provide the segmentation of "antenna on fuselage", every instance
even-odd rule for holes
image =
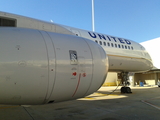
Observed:
[[[50,20],[51,23],[53,23],[53,20]]]

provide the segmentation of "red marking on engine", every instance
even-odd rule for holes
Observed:
[[[86,77],[86,73],[83,73],[82,76],[85,77]]]
[[[78,89],[80,82],[81,77],[81,73],[80,72],[78,81],[77,86],[73,95],[72,96],[73,98],[76,93]]]
[[[71,74],[74,76],[76,76],[78,74],[75,72]]]

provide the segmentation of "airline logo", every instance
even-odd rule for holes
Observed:
[[[69,50],[70,58],[71,64],[76,65],[74,64],[78,64],[78,61],[77,52],[73,50]]]
[[[115,37],[111,36],[109,36],[105,35],[92,32],[88,32],[89,36],[92,38],[93,38],[97,39],[98,37],[98,39],[111,41],[118,42],[118,41],[123,44],[126,44],[131,45],[131,42],[129,40]]]

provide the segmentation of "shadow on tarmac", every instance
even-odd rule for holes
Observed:
[[[101,87],[98,91],[91,95],[81,99],[63,102],[44,105],[39,105],[27,107],[17,106],[7,106],[1,105],[0,108],[0,119],[7,120],[11,120],[9,119],[16,120],[69,120],[143,120],[141,119],[150,120],[159,120],[159,109],[154,107],[160,107],[160,93],[159,95],[160,88],[156,87],[132,87],[132,94],[121,94],[120,91],[120,86],[114,93],[110,93],[117,87]],[[153,106],[146,104],[147,103],[142,102],[142,100],[151,103]]]

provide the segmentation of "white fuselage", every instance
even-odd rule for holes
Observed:
[[[1,12],[0,13],[0,17],[13,20],[15,21],[15,26],[13,27],[18,27],[35,29],[65,34],[75,35],[77,36],[86,38],[96,42],[103,47],[103,48],[108,56],[109,62],[109,71],[122,72],[137,72],[146,71],[152,69],[153,64],[150,56],[143,46],[138,43],[135,42],[130,40],[116,37],[108,35],[97,33],[89,31],[66,26],[53,23],[46,22],[39,20],[34,19],[22,16],[12,14]]]
[[[63,26],[67,29],[71,31],[76,35],[79,36],[92,40],[96,42],[103,47],[103,48],[108,56],[109,60],[109,71],[118,72],[122,71],[135,72],[139,72],[151,69],[153,65],[152,66],[152,61],[150,56],[143,46],[138,43],[135,42],[127,39],[121,38],[116,37],[99,33],[94,33],[96,32],[89,31],[73,28],[67,26]]]

